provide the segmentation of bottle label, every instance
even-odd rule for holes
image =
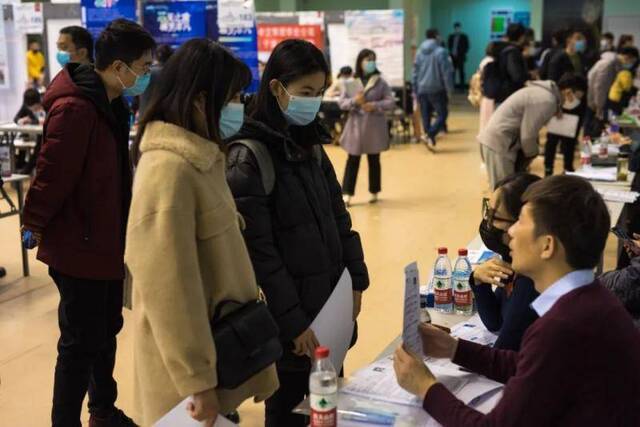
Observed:
[[[435,298],[435,302],[437,305],[444,304],[450,304],[452,301],[452,291],[449,287],[449,289],[436,289],[434,290]]]
[[[337,427],[337,395],[318,395],[310,394],[311,420],[310,427]]]
[[[469,290],[464,291],[460,291],[456,290],[454,293],[455,303],[458,306],[468,306],[472,304],[472,292]]]

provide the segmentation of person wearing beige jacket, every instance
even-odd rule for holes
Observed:
[[[127,235],[126,263],[131,276],[133,293],[135,420],[143,426],[151,425],[190,395],[193,399],[186,409],[193,418],[212,426],[217,416],[233,411],[246,399],[264,400],[277,390],[278,382],[274,365],[270,366],[236,389],[217,389],[216,350],[209,323],[217,306],[224,299],[242,303],[257,299],[259,292],[251,262],[241,232],[243,222],[237,213],[235,203],[225,179],[225,156],[217,143],[242,123],[242,105],[236,102],[237,94],[252,79],[248,69],[219,44],[198,38],[183,45],[168,62],[153,94],[150,106],[141,123],[140,135],[134,147],[134,158],[138,158]]]

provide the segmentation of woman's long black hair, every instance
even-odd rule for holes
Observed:
[[[311,43],[303,40],[291,39],[279,43],[272,53],[265,67],[258,93],[251,105],[249,115],[256,120],[268,124],[271,128],[281,131],[286,128],[286,122],[276,98],[271,91],[270,82],[275,79],[282,83],[285,87],[290,83],[302,77],[318,72],[323,72],[325,76],[325,87],[329,69],[323,52]]]
[[[377,58],[375,52],[369,49],[364,49],[359,52],[356,60],[354,77],[361,79],[367,77],[364,72],[362,65],[362,61],[366,58],[373,57],[374,62]],[[371,74],[369,76],[376,74],[380,74],[380,72],[376,67],[376,70]]]
[[[208,39],[201,38],[188,41],[177,50],[166,63],[154,88],[149,105],[139,123],[138,133],[132,148],[133,163],[137,165],[140,155],[139,146],[147,124],[153,121],[164,121],[194,132],[193,107],[197,96],[204,92],[208,131],[214,142],[220,142],[219,127],[220,114],[223,107],[234,95],[245,88],[251,81],[252,77],[249,68],[224,47]]]

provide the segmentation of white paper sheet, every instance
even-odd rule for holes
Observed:
[[[418,330],[418,326],[420,321],[420,290],[419,273],[417,263],[414,262],[405,267],[405,295],[404,306],[403,329],[402,337],[404,346],[409,350],[420,356],[422,353],[422,345]]]
[[[547,132],[553,134],[567,137],[572,138],[576,136],[579,121],[579,117],[578,115],[563,113],[561,120],[554,116],[547,124]]]
[[[595,188],[602,196],[604,200],[610,202],[629,203],[633,203],[637,200],[640,195],[640,193],[632,191],[628,191],[609,189],[599,188]]]
[[[201,427],[206,424],[193,419],[188,413],[186,409],[188,402],[193,398],[189,397],[180,403],[153,425],[156,427]],[[237,426],[237,424],[233,423],[221,415],[219,415],[213,427],[230,427]]]
[[[336,371],[340,372],[352,337],[354,325],[353,318],[353,300],[352,279],[346,268],[334,290],[322,309],[313,322],[310,327],[314,332],[320,344],[330,349],[330,357]]]
[[[451,336],[484,345],[493,345],[499,336],[487,330],[483,324],[478,314],[476,314],[465,322],[461,322],[453,326],[451,330]]]
[[[423,403],[421,399],[405,391],[398,385],[393,367],[393,358],[389,356],[377,361],[355,373],[348,383],[341,391],[344,393],[397,404],[421,407]],[[502,385],[482,377],[447,366],[438,366],[427,362],[428,366],[439,382],[466,404],[479,397],[502,387]]]
[[[618,146],[610,142],[607,146],[607,152],[609,156],[615,156],[619,155],[620,150]],[[592,154],[597,155],[599,154],[600,149],[600,145],[601,144],[597,143],[592,145]]]
[[[584,167],[576,172],[567,172],[567,175],[572,175],[581,177],[588,180],[597,181],[615,182],[617,179],[617,167],[608,167],[598,168],[588,167]]]

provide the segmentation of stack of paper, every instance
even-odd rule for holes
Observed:
[[[625,191],[609,189],[597,188],[595,189],[601,194],[605,201],[624,203],[634,203],[640,195],[640,193],[632,191]]]
[[[484,345],[493,345],[497,339],[498,335],[488,331],[482,322],[478,314],[476,314],[466,321],[456,324],[451,330],[451,336]]]
[[[617,167],[592,168],[594,167],[585,167],[580,170],[575,172],[567,172],[567,175],[572,175],[581,177],[588,180],[597,181],[615,182],[617,179]]]
[[[398,385],[393,367],[393,356],[388,356],[358,371],[341,391],[345,393],[391,403],[421,407],[423,403],[421,399],[407,392]],[[501,388],[501,384],[455,368],[432,365],[427,362],[428,366],[437,379],[441,383],[458,398],[467,404],[481,396]]]

